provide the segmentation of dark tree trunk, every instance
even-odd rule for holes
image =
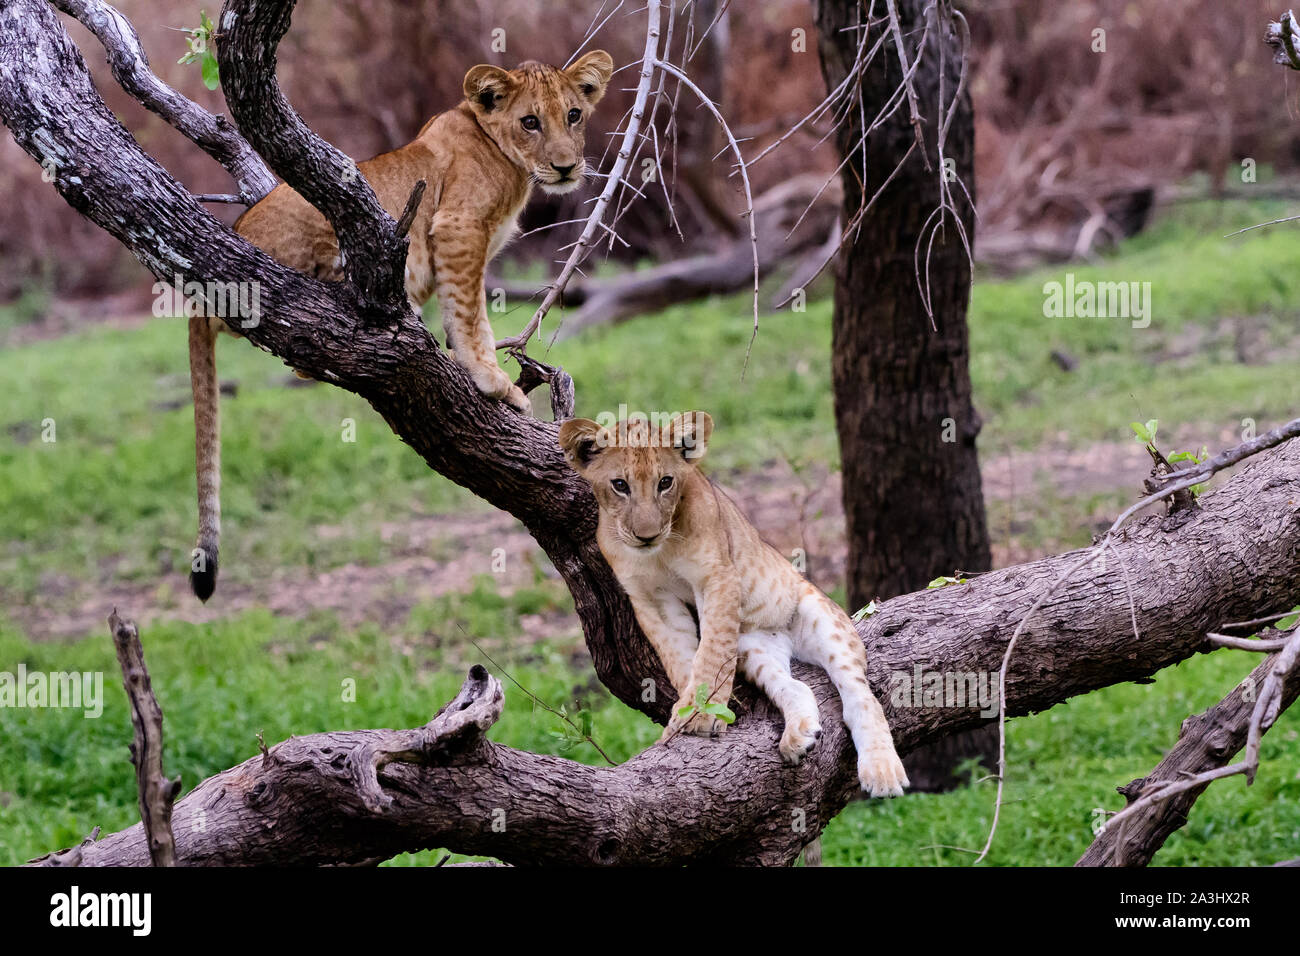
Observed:
[[[860,147],[864,112],[868,123],[901,87],[903,74],[892,39],[877,53],[860,77],[863,110],[849,109],[837,135],[841,156],[849,158],[843,172],[845,222],[893,176],[839,259],[834,300],[832,373],[841,456],[848,543],[847,592],[851,609],[923,587],[937,576],[989,570],[991,557],[975,442],[981,423],[972,406],[966,312],[972,280],[967,255],[951,215],[927,252],[933,326],[919,293],[916,267],[918,242],[923,272],[929,239],[926,222],[940,205],[938,122],[959,84],[958,41],[934,22],[923,54],[914,49],[925,23],[925,0],[897,0],[909,63],[922,58],[913,78],[929,167],[918,150],[903,160],[915,140],[907,99],[867,140],[865,158]],[[817,11],[822,69],[831,90],[853,69],[860,39],[860,4],[854,0],[819,0]],[[957,782],[950,773],[964,758],[985,755],[996,766],[996,738],[986,729],[978,729],[916,752],[906,763],[915,790],[946,789]],[[974,124],[970,96],[964,93],[947,132],[945,155],[974,199]],[[952,184],[967,235],[974,237],[974,212],[957,183]],[[940,43],[945,45],[944,107],[940,107]],[[871,29],[871,42],[889,26],[884,21]]]

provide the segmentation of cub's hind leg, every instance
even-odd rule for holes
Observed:
[[[909,781],[895,749],[883,709],[871,691],[866,675],[866,656],[864,647],[847,614],[820,591],[810,585],[798,605],[794,652],[797,659],[816,664],[826,670],[840,695],[844,721],[850,731],[858,757],[858,773],[861,786],[873,796],[901,796]]]
[[[782,712],[785,725],[778,749],[784,761],[792,765],[798,764],[815,746],[822,733],[816,699],[809,687],[792,676],[790,669],[792,643],[789,636],[778,632],[752,631],[740,635],[738,644],[740,672],[752,683],[759,687]]]
[[[433,254],[435,285],[448,347],[482,393],[508,403],[526,415],[532,411],[530,401],[497,363],[494,336],[487,317],[484,284],[489,238],[481,229],[459,217],[438,212],[433,221]]]

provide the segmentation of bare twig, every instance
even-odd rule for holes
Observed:
[[[623,136],[622,145],[600,195],[587,219],[587,223],[558,275],[552,283],[534,315],[519,334],[496,342],[496,349],[522,350],[540,326],[543,319],[562,294],[566,284],[593,245],[604,215],[622,180],[633,152],[650,93],[659,47],[661,12],[661,0],[646,0],[647,24],[646,39],[634,104]]]
[[[276,186],[276,178],[251,146],[225,118],[211,113],[162,82],[149,68],[149,61],[135,29],[128,19],[112,6],[100,0],[50,0],[55,7],[77,20],[103,44],[114,77],[125,92],[163,119],[211,156],[227,170],[238,185],[238,197],[232,198],[198,197],[200,201],[254,203]]]
[[[914,130],[916,144],[920,149],[927,170],[932,169],[924,148],[923,123],[918,106],[916,93],[911,81],[912,67],[910,67],[901,29],[900,21],[894,0],[885,0],[897,54],[903,73],[902,84],[908,100],[910,112],[910,121]],[[916,56],[918,63],[923,55],[924,43],[918,47]]]
[[[1121,526],[1133,515],[1147,506],[1195,484],[1201,479],[1236,464],[1245,459],[1300,435],[1300,418],[1225,451],[1187,471],[1176,473],[1179,480],[1144,498],[1123,512],[1093,547],[1088,549],[1054,581],[1020,621],[1006,647],[1000,671],[1000,686],[1005,688],[1008,669],[1013,650],[1029,621],[1055,592],[1082,567],[1104,555]],[[994,816],[985,846],[974,862],[982,862],[990,851],[997,828],[1004,792],[1006,768],[1005,750],[1006,698],[1004,693],[999,696],[999,755]]]
[[[175,866],[175,848],[171,825],[172,806],[181,787],[181,778],[166,779],[162,765],[163,742],[161,709],[153,692],[137,629],[134,623],[120,618],[114,609],[108,621],[130,706],[134,736],[130,751],[137,778],[141,816],[147,838],[150,857],[155,867]]]
[[[747,165],[739,145],[718,108],[686,74],[671,64],[661,60],[655,64],[658,68],[674,76],[700,99],[702,105],[710,111],[720,126],[736,159],[742,180],[746,203],[746,211],[742,214],[748,220],[753,261],[753,330],[746,354],[745,362],[746,368],[759,325],[758,302],[760,269],[758,251],[758,242],[754,219],[753,199]]]

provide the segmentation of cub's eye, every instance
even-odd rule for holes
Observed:
[[[673,485],[673,477],[665,474],[660,480],[658,484],[658,490],[661,492],[668,490]]]
[[[568,122],[572,125],[578,123],[582,117],[582,111],[577,108],[572,108],[568,114]]]
[[[530,114],[525,116],[521,120],[521,124],[524,129],[530,131],[536,131],[540,129],[540,119],[535,115]]]
[[[623,495],[627,495],[630,490],[627,482],[621,478],[616,478],[611,481],[611,485],[616,492]]]

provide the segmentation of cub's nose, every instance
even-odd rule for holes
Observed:
[[[552,164],[552,168],[556,171],[561,179],[567,179],[570,175],[575,167],[575,164],[564,166]]]
[[[650,546],[656,541],[659,535],[657,534],[646,537],[647,536],[636,535],[636,536],[643,546]]]

